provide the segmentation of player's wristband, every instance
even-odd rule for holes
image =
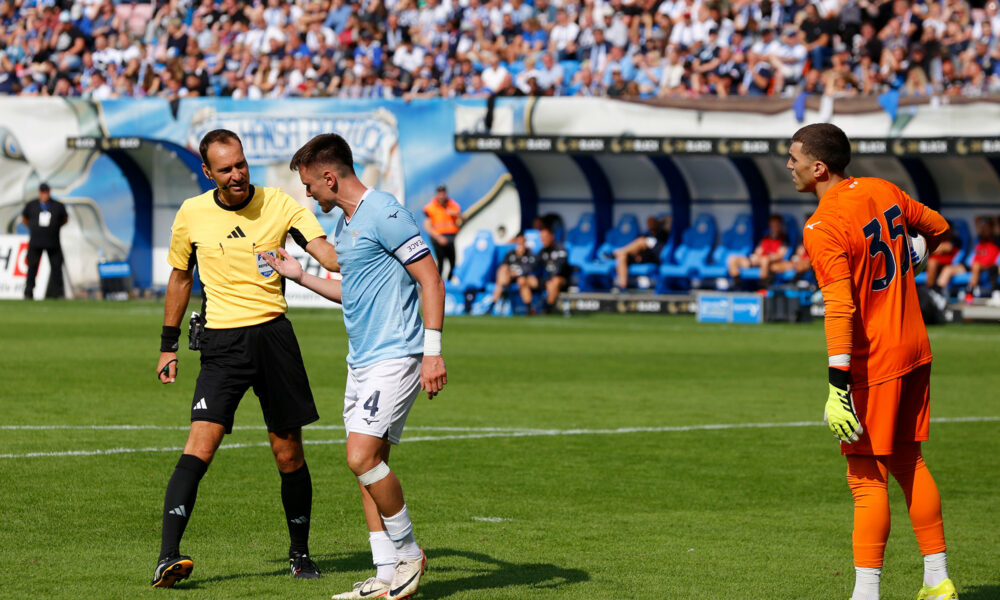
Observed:
[[[850,370],[833,367],[829,367],[829,383],[834,386],[842,390],[848,390],[850,383]]]
[[[440,356],[442,353],[442,334],[441,330],[429,329],[424,329],[424,356]]]
[[[160,352],[177,352],[179,345],[178,343],[181,331],[179,327],[163,326],[161,336],[161,341]]]

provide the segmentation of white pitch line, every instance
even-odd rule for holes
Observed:
[[[140,430],[186,431],[190,429],[189,425],[175,426],[145,425],[113,424],[115,425],[0,425],[0,430],[113,430],[117,431]],[[496,427],[478,427],[412,426],[406,428],[409,430],[467,432],[508,432],[541,431],[537,429],[513,427],[508,428]],[[307,432],[311,430],[344,430],[344,425],[309,425],[304,428]],[[243,430],[266,431],[266,426],[235,426],[233,430]]]
[[[617,435],[637,433],[663,433],[749,429],[793,428],[820,426],[824,423],[808,421],[803,422],[769,423],[706,424],[701,425],[664,427],[635,427],[608,429],[509,429],[492,431],[490,427],[470,432],[438,436],[419,436],[402,439],[406,443],[501,438],[540,437],[578,435]],[[0,459],[15,459],[49,457],[92,456],[153,452],[172,452],[181,451],[183,447],[147,447],[145,448],[116,448],[96,450],[75,450],[0,454]],[[936,418],[930,420],[936,423],[1000,422],[1000,417],[994,416],[968,417]],[[220,445],[220,449],[235,449],[257,447],[268,447],[268,442],[258,443],[237,443]],[[334,440],[304,440],[305,445],[336,445],[345,443],[344,438]],[[447,428],[447,430],[470,431],[462,428]]]

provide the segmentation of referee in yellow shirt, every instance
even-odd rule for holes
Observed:
[[[291,540],[289,554],[292,573],[296,578],[319,578],[320,572],[307,554],[313,487],[303,452],[301,427],[319,419],[296,338],[287,317],[282,278],[257,254],[261,251],[275,256],[288,235],[330,271],[338,271],[336,253],[315,217],[280,189],[251,186],[242,144],[235,132],[219,129],[204,135],[199,148],[205,174],[218,188],[184,201],[174,220],[167,262],[173,267],[167,288],[158,372],[161,383],[174,383],[177,372],[177,352],[181,321],[185,313],[193,283],[193,268],[196,264],[204,293],[202,311],[206,326],[201,339],[201,366],[192,403],[190,435],[167,487],[164,504],[160,555],[151,586],[168,587],[190,575],[194,561],[179,552],[180,541],[194,507],[198,486],[225,434],[232,431],[235,410],[251,385],[258,398],[281,479],[281,496]]]

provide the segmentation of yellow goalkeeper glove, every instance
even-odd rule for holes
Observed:
[[[824,412],[824,420],[838,439],[849,444],[858,440],[863,432],[863,428],[856,413],[850,391],[849,372],[831,366],[829,370],[830,376],[829,393]]]

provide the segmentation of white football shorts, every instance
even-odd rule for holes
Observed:
[[[355,432],[381,438],[386,437],[391,444],[399,443],[406,420],[420,389],[420,378],[421,356],[409,356],[402,358],[390,359],[356,369],[349,367],[345,393],[344,420],[347,433]]]

